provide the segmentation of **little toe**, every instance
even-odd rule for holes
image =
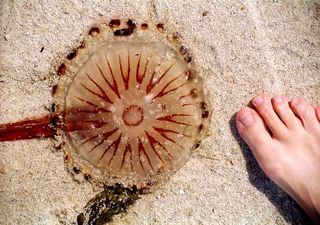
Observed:
[[[313,106],[301,98],[297,98],[293,100],[292,100],[290,104],[291,107],[294,113],[301,119],[303,124],[306,129],[311,129],[318,128],[319,124],[319,122],[317,118],[317,113]]]
[[[280,118],[283,122],[288,128],[297,127],[302,125],[300,119],[295,116],[293,112],[288,103],[288,101],[286,97],[284,96],[275,96],[272,100],[272,104],[274,109]]]
[[[256,158],[258,162],[262,162],[270,155],[268,149],[273,141],[271,136],[265,126],[263,120],[256,111],[248,107],[244,107],[236,114],[236,123],[238,131],[243,140],[247,143],[249,147],[252,151]]]
[[[286,134],[287,129],[285,125],[280,119],[274,110],[271,101],[270,97],[266,94],[263,94],[253,99],[253,104],[263,119],[267,126],[275,137],[280,137]]]

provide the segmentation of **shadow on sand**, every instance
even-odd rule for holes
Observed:
[[[241,139],[238,133],[236,128],[236,124],[235,120],[236,116],[234,115],[229,122],[230,128],[232,133],[239,145],[246,161],[246,166],[251,184],[255,187],[266,196],[269,200],[277,209],[284,218],[289,224],[297,225],[308,224],[313,224],[307,215],[294,200],[277,186],[274,182],[269,179],[261,169],[258,164],[246,143]]]

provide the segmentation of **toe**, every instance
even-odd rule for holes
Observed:
[[[318,120],[320,123],[320,105],[316,105],[315,108],[315,112]]]
[[[266,128],[264,123],[262,119],[256,111],[248,107],[243,107],[237,114],[236,119],[236,123],[239,133],[243,140],[247,143],[249,147],[252,151],[258,162],[262,161],[270,155],[270,151],[267,150],[270,148],[270,144],[273,141],[271,136]]]
[[[285,125],[280,119],[274,110],[271,101],[270,97],[266,94],[263,94],[253,99],[253,104],[263,119],[267,126],[275,137],[281,137],[285,135],[287,130],[286,126]]]
[[[288,101],[286,97],[284,96],[275,96],[272,100],[272,104],[274,109],[282,121],[288,128],[297,127],[302,125],[300,120],[294,114],[288,103]]]
[[[313,106],[301,98],[298,98],[291,101],[290,105],[293,111],[301,120],[303,124],[306,129],[313,129],[318,127],[319,126],[319,122],[317,118],[316,111]]]

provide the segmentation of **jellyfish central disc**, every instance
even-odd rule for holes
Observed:
[[[135,105],[131,105],[131,106],[126,107],[123,112],[122,117],[124,123],[128,126],[138,126],[142,121],[144,117],[143,112],[143,111],[139,106]]]

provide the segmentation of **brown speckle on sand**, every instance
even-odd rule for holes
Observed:
[[[3,163],[1,161],[0,163],[0,176],[5,175],[5,167]]]
[[[204,11],[202,14],[203,17],[207,16],[209,12],[208,11]]]

